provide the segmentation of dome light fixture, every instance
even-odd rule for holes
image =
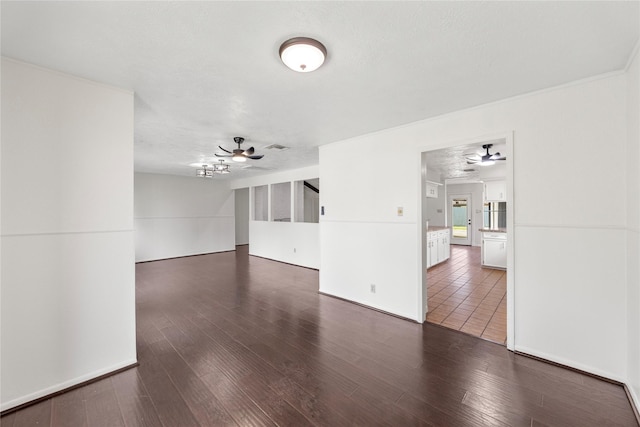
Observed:
[[[279,54],[284,64],[289,68],[298,72],[310,72],[316,70],[324,63],[327,53],[325,46],[317,40],[305,37],[297,37],[285,41],[280,47]]]

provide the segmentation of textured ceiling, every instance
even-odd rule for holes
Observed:
[[[2,55],[135,91],[135,167],[137,171],[194,175],[193,164],[212,163],[217,144],[233,149],[232,138],[241,135],[265,157],[246,170],[234,164],[226,179],[280,169],[317,164],[319,145],[611,71],[623,69],[638,38],[639,2],[171,2],[1,2]],[[277,56],[280,43],[296,36],[313,36],[329,49],[326,64],[314,73],[300,74],[286,69]],[[289,150],[264,150],[265,145],[284,144]]]
[[[504,178],[506,175],[506,163],[512,159],[507,158],[505,161],[497,161],[491,166],[469,165],[466,160],[467,156],[479,154],[486,154],[486,150],[482,148],[482,144],[492,144],[490,151],[491,154],[501,153],[501,157],[506,155],[506,142],[503,140],[492,140],[480,143],[446,148],[427,152],[426,159],[427,170],[439,174],[440,178],[439,182],[444,183],[445,180],[454,180],[477,181],[487,178]]]

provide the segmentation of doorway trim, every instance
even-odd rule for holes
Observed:
[[[506,131],[460,140],[460,139],[434,143],[417,147],[416,166],[420,180],[418,195],[418,214],[417,229],[418,249],[417,254],[419,258],[417,264],[419,270],[417,274],[421,281],[417,291],[418,312],[421,323],[425,322],[428,310],[427,289],[426,248],[426,223],[427,219],[426,204],[426,187],[427,173],[426,160],[428,152],[436,150],[464,145],[475,144],[497,139],[504,139],[506,143],[507,170],[505,176],[507,188],[507,230],[507,280],[506,292],[507,304],[507,339],[506,348],[515,351],[515,272],[515,240],[517,236],[514,221],[514,136],[514,131]]]

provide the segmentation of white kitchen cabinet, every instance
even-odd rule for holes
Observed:
[[[430,181],[426,181],[426,197],[429,198],[438,198],[438,188],[441,184],[434,182]]]
[[[493,233],[483,232],[482,247],[481,253],[483,266],[506,269],[507,265],[506,233]]]
[[[447,228],[447,230],[441,230],[440,232],[439,241],[441,241],[441,244],[443,248],[443,253],[442,260],[446,260],[450,258],[450,232]]]
[[[484,201],[506,201],[506,181],[502,180],[496,181],[486,181],[484,185]]]
[[[447,228],[443,230],[433,231],[427,233],[427,250],[426,259],[427,269],[450,258],[450,232]]]

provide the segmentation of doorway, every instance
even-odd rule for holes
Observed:
[[[484,264],[482,254],[483,234],[487,188],[486,182],[500,180],[504,181],[505,189],[500,196],[508,206],[512,206],[513,196],[513,167],[510,160],[513,155],[513,134],[502,134],[497,136],[441,144],[438,148],[422,149],[421,154],[422,181],[421,190],[422,215],[421,244],[424,258],[427,252],[428,244],[424,238],[426,227],[443,227],[449,230],[451,238],[451,258],[427,269],[428,263],[422,260],[423,283],[421,300],[424,310],[424,318],[427,322],[435,323],[506,345],[507,349],[514,350],[514,278],[513,209],[507,209],[505,233],[507,252],[507,266],[500,269]],[[470,155],[486,149],[482,145],[489,145],[492,152],[500,152],[503,159],[495,159],[495,165],[477,165],[467,161]],[[427,183],[441,183],[444,197],[438,200],[426,195]]]
[[[463,195],[449,195],[448,202],[448,218],[450,218],[451,230],[451,244],[470,246],[472,241],[472,214],[472,199],[470,194]]]

